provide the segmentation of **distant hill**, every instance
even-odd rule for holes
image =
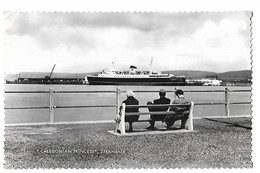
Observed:
[[[185,76],[187,78],[199,79],[204,78],[207,76],[216,76],[217,74],[218,73],[207,71],[203,71],[187,70],[173,70],[171,71],[162,71],[162,73],[167,74],[174,74],[176,76]]]
[[[207,71],[186,70],[173,70],[171,71],[162,71],[162,73],[174,74],[176,76],[185,76],[186,78],[199,79],[205,78],[207,76],[217,76],[219,80],[220,79],[252,79],[251,75],[252,71],[251,70],[231,71],[222,73],[218,73]],[[5,80],[13,80],[17,78],[43,78],[50,74],[47,72],[20,72],[22,73],[12,74],[6,74],[5,76]],[[89,73],[53,73],[52,78],[83,78],[87,75],[95,75],[99,73],[100,72],[93,72]]]
[[[250,70],[232,71],[220,73],[211,72],[207,71],[203,71],[185,70],[174,70],[172,71],[163,71],[163,73],[166,73],[173,74],[176,76],[184,76],[188,79],[189,78],[196,79],[200,79],[204,78],[208,76],[217,76],[219,80],[220,79],[252,79],[252,75],[251,77],[252,71]]]
[[[233,71],[221,73],[218,74],[218,77],[221,79],[252,79],[252,71],[250,70],[243,70],[241,71]]]

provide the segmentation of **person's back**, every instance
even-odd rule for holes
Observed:
[[[155,100],[154,99],[154,103],[149,102],[147,103],[148,105],[151,104],[170,104],[171,100],[170,99],[165,97],[166,95],[166,90],[162,89],[159,92],[159,94],[160,98]],[[166,116],[167,115],[152,115],[151,113],[150,119],[151,117],[151,121],[149,121],[150,125],[151,126],[147,127],[148,130],[152,130],[155,129],[154,124],[155,126],[155,121],[164,121],[164,120]],[[159,107],[153,107],[149,108],[149,111],[152,112],[166,111],[170,108],[167,106],[163,106]]]
[[[130,90],[126,92],[127,98],[125,101],[122,102],[125,103],[127,105],[139,105],[139,101],[135,98],[134,99],[134,95],[133,91]],[[133,130],[132,123],[136,121],[138,121],[139,117],[139,115],[130,115],[125,117],[125,122],[129,122],[129,131],[132,131]],[[139,112],[139,108],[129,108],[127,106],[125,112]]]
[[[181,97],[176,99],[173,101],[173,103],[178,104],[186,104],[190,102],[183,97]]]
[[[172,101],[168,98],[164,97],[160,97],[159,99],[154,100],[154,104],[170,104],[170,101]],[[169,107],[155,107],[154,106],[153,111],[167,111]]]
[[[171,115],[166,116],[166,120],[167,128],[171,127],[174,123],[175,121],[180,120],[181,120],[181,129],[184,129],[188,118],[189,113],[189,109],[190,105],[184,106],[186,105],[179,105],[181,106],[176,105],[176,106],[170,108],[170,112],[171,111],[175,112]],[[187,104],[191,103],[189,101],[185,99],[184,94],[182,90],[179,89],[175,91],[175,93],[178,98],[173,101],[173,104]]]
[[[187,112],[190,106],[188,105],[189,106],[180,105],[182,106],[175,105],[177,106],[175,107],[170,108],[170,111],[175,111],[177,113],[184,113],[186,110]],[[188,104],[191,102],[187,100],[186,100],[183,94],[181,95],[179,95],[178,98],[174,100],[172,104]],[[180,111],[177,111],[178,110]]]
[[[125,103],[127,105],[139,105],[139,101],[132,96],[128,97],[125,101],[122,102]],[[139,108],[126,108],[125,112],[139,112]]]

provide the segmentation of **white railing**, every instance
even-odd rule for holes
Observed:
[[[55,124],[54,120],[55,118],[54,111],[55,109],[59,109],[82,108],[97,108],[114,107],[116,110],[116,114],[120,113],[119,112],[119,108],[121,104],[121,94],[126,92],[117,87],[115,91],[60,91],[56,91],[51,87],[50,86],[49,91],[5,91],[5,94],[13,94],[17,93],[22,94],[20,93],[29,94],[35,94],[44,93],[49,94],[49,106],[38,106],[16,107],[5,107],[6,110],[11,109],[49,109],[49,122],[46,124]],[[76,93],[78,94],[83,93],[81,94],[88,93],[115,93],[116,97],[116,105],[82,105],[66,106],[54,105],[54,95],[58,93],[59,94],[68,94],[68,93],[72,94]],[[225,90],[190,90],[184,91],[185,93],[190,92],[224,92],[225,94],[225,99],[223,102],[201,103],[194,103],[194,106],[205,105],[225,105],[225,116],[211,117],[213,116],[207,117],[201,117],[197,116],[193,118],[195,119],[206,118],[226,118],[247,117],[251,117],[251,115],[246,115],[230,116],[230,105],[239,104],[251,104],[251,102],[230,102],[230,93],[233,92],[251,92],[251,90],[231,90],[228,88],[223,89]],[[145,93],[158,92],[157,90],[151,91],[142,91],[138,90],[140,91],[135,91],[133,92],[140,93]],[[174,90],[170,90],[166,92],[172,92],[174,95]]]

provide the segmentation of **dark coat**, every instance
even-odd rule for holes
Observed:
[[[184,128],[188,118],[188,116],[190,112],[189,110],[190,106],[180,106],[176,105],[178,106],[172,107],[171,106],[170,111],[174,111],[174,114],[170,115],[167,115],[165,121],[168,127],[172,126],[173,125],[175,121],[180,120],[181,120],[181,127]],[[186,104],[191,103],[183,97],[180,97],[173,101],[173,104]]]
[[[125,103],[127,105],[139,105],[139,101],[135,98],[131,96],[129,97],[124,101],[122,102]],[[125,122],[131,122],[138,121],[139,117],[139,115],[133,115],[129,116],[126,116],[125,118]],[[139,108],[126,108],[125,112],[139,112]]]
[[[165,97],[161,97],[158,99],[154,100],[154,103],[152,104],[170,104],[170,102],[171,100]],[[170,108],[168,107],[155,107],[151,109],[150,107],[149,111],[166,111]],[[166,115],[151,115],[151,116],[150,118],[154,120],[162,120],[164,119]]]
[[[189,113],[188,114],[190,113],[186,111],[189,111],[189,107],[191,106],[175,106],[177,107],[172,107],[171,106],[170,111],[173,111],[178,114],[179,113],[187,113],[185,114]],[[180,97],[173,101],[173,104],[188,104],[191,102],[187,100],[183,97]],[[180,111],[179,109],[180,107]]]
[[[187,100],[183,97],[182,97],[175,99],[173,102],[173,104],[187,104],[191,102]]]

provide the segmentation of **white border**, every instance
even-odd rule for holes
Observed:
[[[255,109],[259,106],[259,90],[255,89],[259,87],[259,63],[260,55],[259,50],[260,46],[259,42],[260,36],[259,34],[260,30],[259,24],[260,20],[260,13],[258,0],[184,0],[124,0],[67,0],[2,0],[0,3],[1,13],[0,17],[1,21],[0,26],[0,50],[1,58],[0,67],[1,71],[0,80],[3,81],[3,26],[3,11],[32,11],[37,12],[41,11],[52,12],[56,11],[57,12],[63,11],[70,12],[75,11],[79,12],[88,11],[92,12],[97,11],[107,12],[112,11],[118,11],[120,12],[131,11],[129,12],[138,11],[176,12],[185,11],[189,12],[194,11],[194,12],[203,11],[254,11],[253,22],[253,66],[253,121],[253,159],[254,169],[223,169],[211,170],[210,172],[258,172],[260,167],[259,161],[260,155],[259,134],[260,130],[258,125],[260,117],[259,109]],[[177,169],[173,170],[159,170],[163,172],[191,172],[209,172],[208,169],[199,169],[192,170]],[[1,124],[1,132],[0,153],[3,153],[3,133],[4,135],[3,126],[4,128],[3,121],[4,114],[2,109],[0,122]],[[0,105],[3,109],[3,103],[4,99],[3,94],[3,85],[1,82],[1,94]],[[120,170],[105,170],[109,172],[127,172],[140,171],[138,170],[134,170],[128,171],[118,169]],[[37,170],[41,172],[46,171],[50,172],[55,171],[60,171],[64,172],[72,170],[64,170],[54,169],[56,170]],[[1,154],[0,165],[3,165],[3,155]],[[151,173],[159,171],[157,170],[145,170]],[[89,170],[73,170],[83,172],[88,171]],[[98,172],[101,170],[90,170],[93,172]],[[28,172],[28,170],[18,170],[22,172]],[[8,171],[7,169],[2,171]],[[9,172],[16,171],[13,170]]]

